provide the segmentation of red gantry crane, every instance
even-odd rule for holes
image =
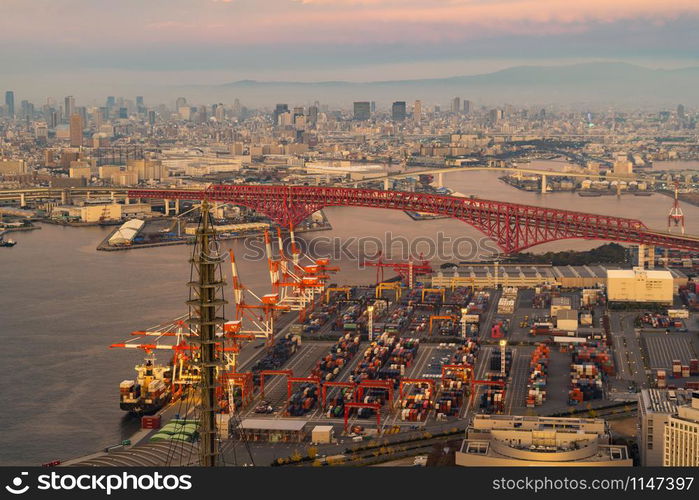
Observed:
[[[269,346],[273,341],[274,335],[274,321],[278,312],[290,310],[289,306],[280,304],[279,293],[266,294],[260,297],[243,285],[240,279],[233,250],[229,249],[231,264],[233,292],[236,311],[236,320],[241,322],[240,334],[251,334],[258,338],[263,338]],[[251,304],[246,301],[246,294],[253,297],[258,303]]]
[[[406,262],[387,262],[383,260],[382,252],[379,252],[379,257],[377,261],[368,261],[365,265],[377,267],[376,278],[377,284],[384,281],[384,268],[390,268],[398,274],[403,282],[407,283],[411,289],[414,285],[414,276],[431,274],[433,271],[429,261],[424,259],[421,253],[418,261],[414,261],[412,257]]]

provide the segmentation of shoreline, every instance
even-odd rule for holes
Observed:
[[[104,238],[96,248],[96,250],[108,252],[132,250],[146,248],[153,248],[166,246],[185,245],[189,245],[193,244],[195,240],[194,236],[172,241],[166,241],[123,246],[110,246],[108,242],[111,237],[118,231],[119,227],[117,227]],[[252,237],[260,237],[264,234],[256,231],[251,233],[225,237],[219,236],[219,241],[237,240]],[[323,226],[312,228],[295,230],[296,234],[301,234],[310,232],[327,231],[334,229],[327,221]]]

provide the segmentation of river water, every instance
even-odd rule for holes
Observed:
[[[189,269],[187,260],[191,247],[185,245],[115,252],[97,252],[95,248],[108,232],[108,228],[74,228],[45,225],[39,230],[11,235],[19,243],[13,248],[0,248],[0,334],[2,342],[0,361],[3,371],[0,384],[3,403],[0,407],[0,465],[33,465],[56,459],[67,459],[115,444],[135,431],[138,421],[126,419],[118,406],[118,382],[134,376],[133,367],[141,358],[138,352],[108,349],[109,344],[127,339],[129,332],[162,323],[184,313]],[[445,175],[445,184],[461,193],[492,199],[638,218],[653,228],[664,229],[671,200],[664,195],[583,198],[571,193],[540,194],[520,191],[499,181],[494,172],[460,172]],[[462,222],[451,220],[414,221],[401,211],[334,207],[325,211],[334,230],[304,235],[304,239],[325,238],[317,250],[332,248],[331,237],[344,242],[361,235],[383,240],[387,231],[408,240],[466,236],[482,240],[480,233]],[[253,253],[240,241],[223,243],[223,247],[234,246],[243,283],[256,291],[265,291],[268,278],[265,259],[251,260]],[[341,272],[332,280],[338,283],[369,283],[375,278],[375,268],[360,269],[352,256],[340,255]],[[601,243],[570,240],[538,246],[535,251],[591,248]],[[699,208],[683,204],[689,234],[699,234]],[[365,252],[375,252],[374,239],[364,243]],[[360,244],[353,244],[349,252],[356,253]]]

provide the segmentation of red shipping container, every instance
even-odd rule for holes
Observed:
[[[156,415],[154,416],[143,416],[141,420],[141,429],[159,429],[161,426],[161,415]]]

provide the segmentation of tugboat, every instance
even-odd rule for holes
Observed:
[[[0,247],[12,247],[16,245],[16,241],[15,241],[11,239],[5,240],[3,236],[0,236]]]

